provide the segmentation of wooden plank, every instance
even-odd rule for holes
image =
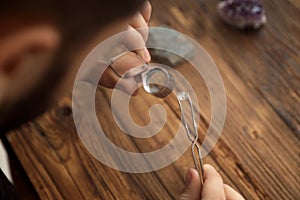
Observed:
[[[240,81],[242,81],[249,85],[249,87],[243,87],[242,91],[238,88],[240,91],[236,94],[232,95],[235,102],[238,103],[238,108],[246,108],[251,106],[255,106],[258,114],[265,115],[261,117],[268,117],[267,121],[264,123],[259,123],[260,118],[255,117],[254,119],[258,119],[257,122],[252,123],[251,127],[256,124],[260,125],[259,129],[260,131],[255,130],[247,134],[253,134],[259,137],[261,136],[260,130],[265,136],[265,132],[268,132],[264,126],[266,126],[271,129],[276,128],[273,132],[268,131],[271,134],[267,134],[267,137],[264,142],[264,145],[259,146],[263,152],[262,154],[266,158],[270,155],[278,155],[278,158],[268,159],[265,161],[274,160],[279,160],[287,159],[291,158],[290,162],[284,162],[294,166],[291,170],[289,165],[282,166],[277,170],[281,177],[277,177],[277,182],[279,182],[281,178],[293,179],[295,180],[294,184],[300,181],[298,176],[294,177],[295,172],[299,172],[297,165],[299,162],[299,158],[297,157],[299,150],[299,140],[293,136],[293,132],[288,129],[292,128],[292,130],[298,130],[293,127],[299,127],[299,122],[297,122],[297,113],[299,109],[299,100],[296,99],[295,101],[286,103],[285,102],[295,99],[295,97],[287,96],[284,92],[284,95],[280,92],[277,93],[273,91],[273,93],[269,94],[270,98],[281,96],[285,98],[285,100],[278,101],[281,103],[281,107],[288,109],[290,113],[295,113],[293,120],[294,125],[288,124],[289,127],[286,127],[274,112],[274,110],[280,115],[271,103],[271,108],[266,104],[270,104],[267,97],[267,101],[264,100],[263,104],[259,108],[257,102],[257,96],[263,96],[264,98],[266,97],[259,92],[259,90],[255,96],[249,95],[250,91],[254,91],[258,89],[252,87],[258,85],[259,87],[261,83],[257,81],[249,84],[250,81],[248,80],[249,76],[248,68],[260,69],[264,70],[268,66],[264,66],[264,62],[257,65],[257,55],[253,56],[253,55],[246,60],[244,58],[244,51],[250,53],[257,52],[258,55],[262,51],[255,51],[259,44],[257,43],[255,47],[249,48],[249,45],[244,46],[240,46],[239,40],[242,38],[244,43],[248,44],[250,42],[246,42],[246,37],[248,40],[249,34],[244,35],[234,30],[227,30],[224,36],[224,32],[219,31],[215,30],[211,31],[210,29],[209,35],[212,39],[206,37],[204,38],[198,35],[194,35],[195,39],[196,38],[203,44],[209,45],[208,49],[209,53],[213,56],[214,60],[221,60],[220,57],[227,60],[223,60],[217,63],[226,76],[228,76],[231,78],[242,77],[245,79]],[[228,69],[223,70],[225,63],[228,63],[233,70],[238,71],[235,69],[240,67],[240,69],[244,74],[238,74],[232,77],[232,72],[228,74]],[[298,80],[292,77],[298,75],[291,72],[289,75],[294,75],[290,76],[282,77],[279,73],[272,77],[275,79],[277,78],[275,77],[286,78],[285,82],[289,82]],[[228,119],[238,119],[235,124],[241,123],[240,120],[249,120],[249,114],[251,114],[251,111],[246,111],[247,115],[241,118],[237,117],[231,118]],[[211,43],[215,43],[211,39],[219,43],[213,45],[217,46],[226,47],[225,56],[224,51],[220,48],[212,47]],[[182,30],[180,30],[184,32],[188,32],[190,27],[186,28],[183,24],[178,25]],[[275,153],[267,153],[264,151],[268,151],[264,146],[269,144],[273,144],[268,146],[273,149],[269,151],[277,152]],[[281,174],[282,169],[286,169],[286,168],[290,170],[288,176]],[[291,71],[295,69],[293,68],[299,69],[299,64],[296,64],[296,67],[288,65],[287,66]],[[240,82],[236,83],[236,79],[231,83],[239,87],[244,85]],[[236,50],[228,60],[227,58],[227,54],[231,53],[233,48]],[[236,98],[237,94],[243,92],[244,98]],[[207,11],[209,7],[212,7],[212,1],[211,5],[205,6],[199,2],[200,6],[205,7]],[[243,103],[246,100],[252,96],[252,97],[247,106]],[[260,73],[253,72],[253,77],[260,77]],[[191,17],[185,13],[185,17],[192,20],[197,17]],[[285,190],[289,190],[295,186],[291,183],[290,187],[286,187]],[[294,189],[294,198],[297,197],[297,189]],[[227,88],[229,95],[231,94],[232,90]],[[277,153],[278,152],[281,154],[287,154],[281,157]],[[268,41],[273,41],[270,39],[267,40],[267,34],[264,39]],[[293,88],[298,89],[295,86],[300,85],[295,83]],[[268,107],[267,111],[263,111],[265,106]],[[290,91],[290,87],[285,89],[285,91]],[[249,125],[240,128],[244,129],[250,126]],[[213,8],[206,13],[213,12]],[[238,110],[237,113],[243,112],[243,110]],[[228,106],[230,111],[234,108]],[[220,53],[216,54],[216,48]],[[277,188],[278,192],[283,188]],[[265,75],[266,74],[262,74],[262,80]],[[272,88],[275,85],[269,84]],[[264,56],[264,58],[268,58],[270,56]],[[292,38],[297,38],[295,32],[295,36]],[[284,46],[281,46],[281,49],[284,49]],[[268,166],[274,166],[269,163]],[[281,162],[276,164],[282,165]],[[297,59],[295,59],[289,59],[293,61]],[[276,138],[277,142],[273,142]],[[256,141],[252,144],[256,145]],[[289,106],[294,106],[290,109]],[[272,126],[267,126],[272,123]],[[181,22],[179,20],[176,24]],[[209,30],[204,29],[205,32]],[[265,46],[259,45],[263,48]],[[290,151],[289,154],[285,152]],[[279,70],[281,65],[278,66]],[[218,35],[215,38],[214,35]],[[289,53],[293,55],[293,52]],[[249,68],[249,62],[251,66]],[[285,132],[285,135],[281,134]],[[238,147],[233,149],[239,149]],[[283,126],[285,128],[280,128]],[[232,136],[231,138],[236,138]],[[294,13],[292,14],[299,15]],[[259,133],[259,136],[256,134]],[[251,39],[253,40],[253,36]],[[243,50],[241,53],[241,49]],[[256,99],[256,101],[252,101]],[[276,148],[277,150],[273,150]]]
[[[299,199],[300,183],[299,159],[300,151],[299,131],[300,115],[299,97],[300,73],[299,44],[300,24],[296,19],[300,18],[299,6],[293,1],[264,1],[267,10],[268,24],[259,31],[244,33],[228,27],[221,22],[216,12],[216,5],[219,1],[205,1],[193,0],[188,2],[176,0],[162,1],[154,0],[152,25],[168,25],[192,37],[203,45],[218,66],[223,77],[227,94],[227,119],[221,137],[211,153],[203,160],[216,167],[226,182],[235,188],[248,199]],[[142,174],[132,174],[120,172],[103,165],[89,154],[77,135],[72,118],[71,99],[67,96],[59,101],[57,105],[42,117],[9,134],[8,139],[29,176],[41,199],[176,199],[184,187],[184,176],[187,168],[193,166],[190,150],[186,152],[179,159],[169,166],[154,172]],[[174,94],[164,99],[156,99],[141,91],[138,97],[132,98],[130,105],[131,114],[137,124],[145,125],[150,122],[148,115],[149,108],[156,103],[163,105],[168,114],[168,119],[162,131],[153,137],[145,139],[133,138],[123,133],[113,120],[110,107],[111,90],[100,88],[96,96],[96,108],[98,118],[109,139],[119,147],[132,152],[150,152],[168,144],[179,127],[180,117],[179,109]],[[210,96],[203,80],[189,64],[186,63],[175,68],[190,80],[196,93],[201,111],[201,119],[199,125],[200,140],[202,141],[207,130],[211,114]]]

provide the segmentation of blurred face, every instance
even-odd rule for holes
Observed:
[[[105,39],[112,35],[121,31],[126,27],[128,18],[124,18],[109,24],[104,27],[100,28],[90,37],[82,42],[74,48],[66,48],[63,43],[64,37],[60,30],[52,23],[44,22],[33,23],[29,22],[23,23],[17,19],[1,19],[0,26],[7,29],[0,31],[0,133],[14,127],[44,111],[47,105],[57,97],[59,93],[68,89],[72,86],[74,77],[79,67],[82,60],[91,49]]]

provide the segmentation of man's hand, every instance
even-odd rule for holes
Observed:
[[[148,24],[150,20],[152,7],[151,8],[151,4],[147,1],[141,10],[133,16],[129,22],[128,30],[132,30],[134,29],[143,37],[138,39],[143,39],[143,41],[147,41],[148,37]],[[149,62],[151,58],[147,48],[145,48],[141,50],[137,50],[137,54],[141,56],[146,62]]]
[[[145,44],[148,37],[148,23],[150,19],[151,13],[152,7],[151,9],[151,4],[147,1],[141,10],[131,17],[128,24],[127,28],[130,32],[130,36],[123,41],[125,45],[129,49],[137,44],[140,44],[137,46],[142,46],[144,47],[133,52],[129,52],[121,56],[112,63],[111,66],[114,69],[107,68],[100,80],[100,85],[109,88],[114,88],[119,81],[119,89],[125,92],[125,93],[134,95],[137,93],[132,91],[136,86],[137,83],[132,79],[123,80],[119,77],[123,75],[130,69],[139,66],[143,64],[143,62],[148,62],[152,59]]]
[[[221,177],[214,168],[210,165],[204,165],[204,181],[203,188],[200,188],[200,179],[198,173],[195,169],[191,168],[187,171],[186,178],[185,177],[186,187],[184,193],[180,196],[180,200],[245,200],[241,195],[229,186],[225,184],[223,184],[223,181]]]

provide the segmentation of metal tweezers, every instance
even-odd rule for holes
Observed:
[[[192,102],[191,98],[189,94],[183,91],[182,91],[177,94],[177,98],[180,108],[182,120],[182,122],[184,126],[189,140],[191,141],[192,145],[191,149],[194,163],[195,167],[199,174],[201,186],[202,188],[203,182],[203,164],[201,151],[200,147],[197,143],[198,139],[198,130],[195,118],[194,108]],[[193,132],[190,131],[188,124],[186,120],[183,103],[182,102],[184,101],[188,101],[188,105],[190,106],[191,116],[192,114],[193,128]]]

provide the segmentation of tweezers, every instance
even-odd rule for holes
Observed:
[[[202,188],[203,182],[203,164],[201,151],[200,147],[197,143],[198,139],[198,131],[197,124],[195,118],[195,114],[194,109],[191,98],[189,94],[183,91],[177,93],[177,98],[179,105],[181,113],[181,118],[187,134],[188,139],[191,141],[192,145],[191,149],[194,163],[195,167],[199,174],[201,186]],[[184,106],[183,102],[188,100],[188,106],[189,104],[193,123],[193,132],[191,132],[186,119],[185,114]]]

